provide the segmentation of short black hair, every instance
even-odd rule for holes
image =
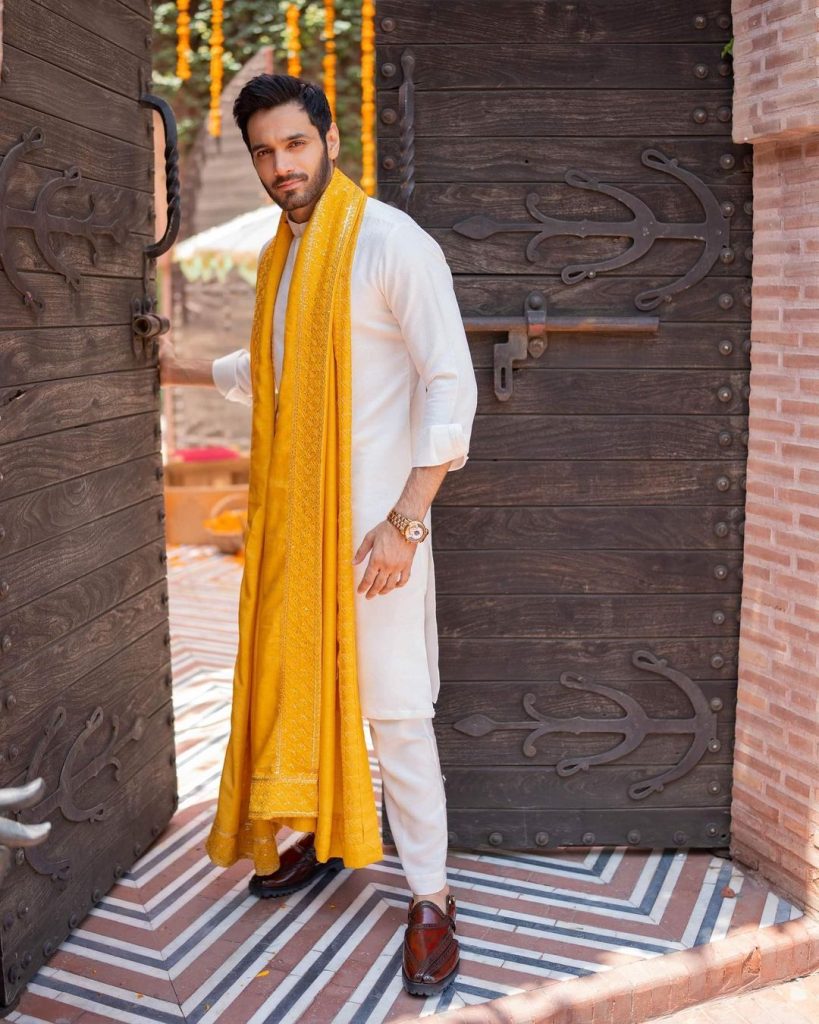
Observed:
[[[332,123],[332,113],[324,91],[317,85],[293,76],[281,74],[260,74],[249,80],[241,90],[234,103],[233,116],[249,151],[250,146],[247,130],[247,125],[251,115],[257,111],[271,109],[290,102],[296,102],[305,110],[312,125],[316,127],[323,142]]]

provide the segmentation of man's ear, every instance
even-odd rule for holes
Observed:
[[[340,138],[338,128],[334,121],[328,130],[326,138],[328,155],[331,160],[337,160],[340,149]]]

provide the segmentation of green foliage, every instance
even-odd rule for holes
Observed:
[[[733,51],[734,37],[732,36],[730,40],[726,43],[721,52],[721,57],[724,58],[728,56],[733,56]]]
[[[184,157],[206,119],[209,105],[209,81],[211,0],[191,0],[191,48],[190,57],[191,77],[184,82],[176,76],[176,30],[177,4],[161,0],[154,4],[153,90],[172,105],[177,119],[181,152]],[[336,0],[337,118],[342,138],[342,167],[356,181],[360,174],[360,35],[361,29],[360,0]],[[274,47],[274,66],[277,71],[286,72],[285,21],[286,0],[224,0],[224,83],[264,46]],[[301,57],[303,77],[322,83],[324,13],[323,0],[301,0]],[[237,130],[232,121],[225,119],[222,126],[223,133]]]

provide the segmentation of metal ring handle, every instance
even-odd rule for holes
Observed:
[[[147,257],[155,259],[169,250],[176,240],[180,226],[181,212],[181,202],[178,163],[178,142],[176,121],[172,109],[164,99],[151,93],[143,93],[139,101],[141,105],[149,107],[158,112],[162,119],[165,136],[165,164],[167,203],[167,222],[165,232],[161,239],[145,248],[144,252]]]

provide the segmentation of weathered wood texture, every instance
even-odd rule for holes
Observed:
[[[0,92],[0,154],[4,155],[35,127],[43,139],[8,170],[0,201],[15,220],[41,202],[46,211],[40,239],[24,225],[7,230],[1,267],[18,271],[44,309],[25,304],[5,273],[0,273],[0,674],[5,723],[0,741],[0,786],[20,784],[29,775],[46,779],[46,795],[38,806],[21,812],[22,821],[51,821],[49,840],[17,857],[0,891],[0,916],[10,918],[2,942],[2,1001],[7,1004],[69,932],[166,826],[176,802],[157,368],[151,348],[132,340],[132,301],[143,296],[144,247],[154,238],[152,115],[137,103],[150,69],[150,4],[145,0],[89,0],[81,5],[65,0],[12,0],[5,5],[3,88]],[[78,278],[74,286],[44,258],[48,245]],[[97,226],[95,255],[80,223],[92,215]],[[64,173],[74,166],[82,176],[65,187]],[[21,900],[29,906],[25,916],[15,913]]]
[[[480,394],[467,466],[447,476],[432,511],[442,684],[436,719],[454,845],[498,848],[600,843],[726,845],[745,495],[752,237],[751,150],[730,140],[731,65],[720,53],[731,34],[729,0],[694,9],[684,0],[654,6],[641,0],[501,0],[491,3],[380,0],[377,17],[380,198],[404,207],[438,241],[449,263],[464,317],[522,317],[527,295],[539,290],[552,316],[640,317],[639,293],[670,287],[697,263],[709,232],[728,228],[707,274],[650,311],[660,319],[657,334],[548,334],[545,352],[515,365],[509,401],[495,397],[492,368],[502,332],[469,336]],[[613,698],[560,685],[565,672],[630,695],[650,718],[694,714],[685,687],[702,704],[698,732],[713,730],[717,745],[691,770],[642,801],[629,795],[629,785],[677,764],[694,736],[648,731],[636,750],[568,777],[554,770],[562,756],[604,754],[622,737],[582,726],[539,738],[536,754],[524,754],[527,692],[541,715],[601,719],[625,714]],[[561,276],[569,265],[597,263],[622,255],[621,262],[573,284]],[[649,651],[683,676],[658,676],[632,662],[636,652]],[[459,731],[456,725],[477,714],[519,726]],[[637,259],[628,259],[628,248],[646,236],[656,239]],[[555,233],[526,249],[546,223]],[[402,104],[401,85],[412,98],[412,118]],[[677,164],[651,164],[650,149]],[[615,225],[595,236],[597,222]]]

